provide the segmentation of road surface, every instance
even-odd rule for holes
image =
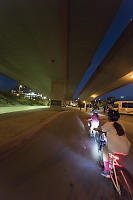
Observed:
[[[69,110],[62,113],[59,117],[52,121],[39,131],[39,133],[32,140],[27,142],[23,147],[19,149],[3,160],[0,161],[0,199],[5,200],[115,200],[115,193],[111,182],[100,175],[100,170],[92,158],[91,154],[90,154],[93,143],[89,139],[86,131],[82,122],[88,117],[85,113],[77,110]],[[133,144],[133,135],[132,131],[133,125],[133,117],[126,116],[122,116],[122,121],[126,122],[126,127],[127,133]],[[130,159],[127,164],[130,172],[132,172],[133,162],[133,146],[130,153]]]

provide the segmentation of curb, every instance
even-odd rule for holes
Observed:
[[[133,116],[133,114],[125,113],[120,113],[120,115],[124,115]]]

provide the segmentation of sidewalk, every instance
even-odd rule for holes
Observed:
[[[21,105],[23,106],[12,106],[4,107],[0,107],[0,114],[2,114],[14,112],[25,111],[39,109],[47,109],[51,107],[47,106],[25,106]]]

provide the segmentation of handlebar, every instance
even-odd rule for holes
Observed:
[[[99,149],[100,151],[102,147],[106,145],[107,141],[106,134],[108,132],[103,131],[99,129],[100,130],[97,130],[99,134],[99,136],[97,137],[99,137],[98,141],[99,145]]]
[[[99,132],[101,136],[102,135],[105,134],[106,137],[107,133],[107,132],[104,131],[99,129],[94,129]]]

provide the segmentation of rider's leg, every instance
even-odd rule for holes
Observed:
[[[101,174],[108,178],[110,178],[109,171],[109,162],[108,149],[106,145],[103,150],[103,156],[104,168],[104,172]]]
[[[96,140],[96,132],[97,131],[93,130],[93,135],[95,142]]]
[[[90,130],[90,135],[93,136],[93,128],[94,128],[92,124]]]
[[[109,163],[108,150],[107,146],[104,146],[103,153],[104,169],[105,172],[109,172]]]

